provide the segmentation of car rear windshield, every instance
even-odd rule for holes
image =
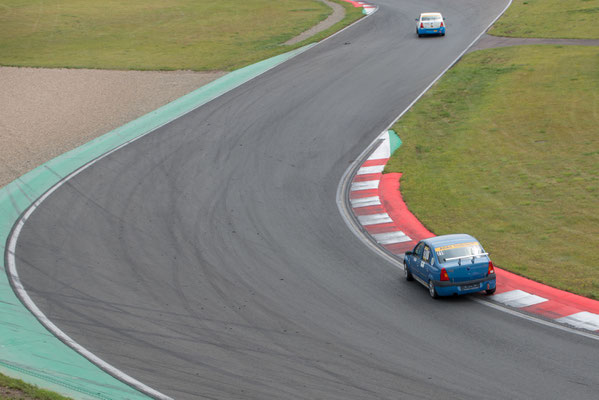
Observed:
[[[444,246],[435,248],[435,252],[440,263],[444,263],[448,259],[456,257],[470,256],[475,255],[479,255],[484,253],[482,246],[477,242],[469,242],[467,243],[463,243]]]
[[[425,21],[434,21],[441,20],[441,17],[439,16],[424,16],[420,18],[422,19],[420,20]]]

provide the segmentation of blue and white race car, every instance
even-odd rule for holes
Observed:
[[[484,290],[489,296],[496,291],[496,276],[493,264],[481,245],[474,237],[466,234],[454,234],[434,237],[420,241],[412,251],[406,251],[404,259],[404,266],[405,276],[408,281],[415,279],[428,288],[431,297],[458,295],[478,292]]]
[[[417,23],[416,30],[418,37],[422,37],[424,35],[438,35],[445,36],[446,30],[444,19],[441,13],[435,12],[420,13],[420,17],[416,19]]]

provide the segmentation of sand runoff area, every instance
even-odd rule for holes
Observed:
[[[73,69],[47,69],[0,67],[0,183],[0,187],[4,186],[25,173],[61,154],[68,151],[170,102],[222,76],[226,72],[197,72],[181,71],[171,72],[115,71]]]

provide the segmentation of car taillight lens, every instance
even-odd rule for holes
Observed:
[[[442,268],[440,276],[440,280],[443,281],[449,281],[449,277],[447,272],[445,268]]]
[[[424,28],[422,21],[420,24],[420,28]]]
[[[444,24],[441,20],[440,27],[444,27]]]
[[[493,264],[490,260],[488,266],[488,275],[493,274],[495,273],[494,269],[494,265]]]

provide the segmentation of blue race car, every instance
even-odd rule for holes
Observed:
[[[420,241],[412,251],[406,251],[404,259],[404,270],[406,279],[410,281],[415,279],[428,288],[431,297],[458,295],[478,292],[484,290],[489,296],[496,291],[496,276],[493,264],[481,245],[474,237],[466,234],[454,234],[429,238]]]

